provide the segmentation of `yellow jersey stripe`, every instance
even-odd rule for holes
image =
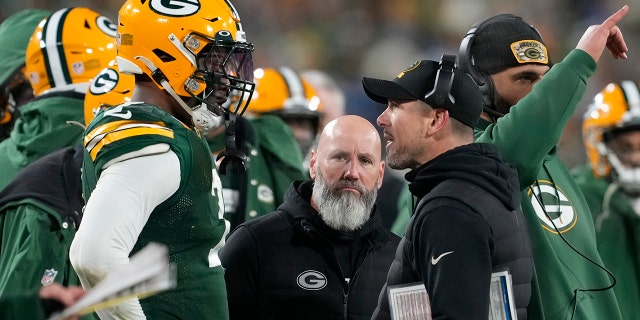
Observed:
[[[114,121],[99,126],[84,136],[84,144],[87,145],[89,141],[93,139],[98,135],[118,129],[118,127],[130,125],[145,125],[149,124],[164,127],[166,125],[162,122],[148,122],[144,123],[139,121],[131,120],[122,120],[118,121]]]
[[[174,139],[174,132],[166,127],[133,126],[128,128],[119,128],[119,130],[108,132],[95,138],[102,137],[92,143],[85,145],[85,146],[88,151],[93,161],[97,155],[103,147],[111,143],[134,136],[151,135],[158,135]]]

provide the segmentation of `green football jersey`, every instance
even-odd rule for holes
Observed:
[[[84,140],[85,150],[83,170],[83,197],[88,201],[96,185],[104,165],[124,155],[141,152],[143,148],[161,143],[168,144],[180,161],[181,178],[178,190],[153,210],[132,251],[130,257],[150,242],[164,243],[169,249],[169,260],[177,266],[177,288],[140,300],[141,305],[148,319],[178,318],[183,319],[228,319],[226,290],[223,273],[216,251],[223,245],[228,229],[228,224],[224,218],[220,180],[216,172],[207,142],[199,132],[185,125],[161,109],[148,104],[126,104],[101,111],[88,126]]]

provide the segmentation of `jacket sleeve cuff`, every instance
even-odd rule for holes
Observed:
[[[597,64],[589,54],[584,51],[580,49],[574,49],[564,58],[563,62],[568,62],[564,64],[573,67],[574,71],[585,81],[592,76],[595,72],[597,68]]]

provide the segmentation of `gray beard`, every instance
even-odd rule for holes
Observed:
[[[341,231],[353,231],[358,229],[367,222],[370,217],[377,195],[377,187],[368,192],[361,183],[347,180],[341,180],[332,185],[327,185],[319,171],[313,187],[313,199],[319,207],[319,213],[324,222],[331,228]],[[350,192],[342,192],[337,190],[345,186],[350,186],[358,189],[363,195],[359,196]]]

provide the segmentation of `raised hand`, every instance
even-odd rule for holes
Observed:
[[[628,13],[629,7],[625,4],[621,9],[616,12],[606,19],[602,24],[589,26],[581,38],[576,48],[587,52],[597,63],[605,47],[609,49],[613,58],[617,59],[619,58],[626,59],[628,49],[623,37],[622,33],[617,24]]]

